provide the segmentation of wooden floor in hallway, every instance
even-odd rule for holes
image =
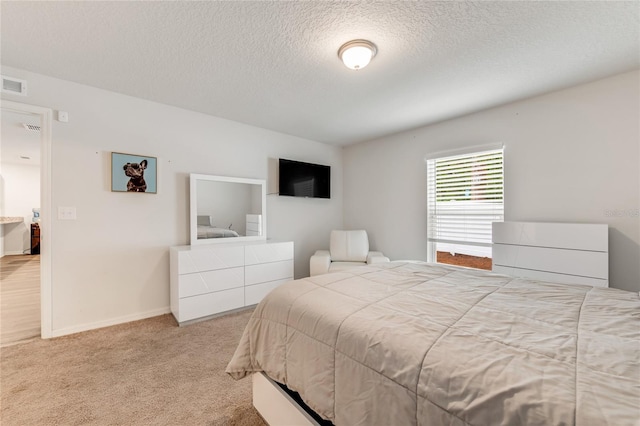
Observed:
[[[40,336],[41,313],[40,304],[40,255],[8,255],[0,258],[0,346],[5,346]]]

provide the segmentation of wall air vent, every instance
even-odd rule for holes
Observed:
[[[1,76],[2,82],[2,89],[1,89],[3,93],[8,93],[16,95],[27,96],[27,81],[11,77],[5,76]]]
[[[22,123],[23,126],[27,131],[39,133],[41,129],[41,127],[37,125]]]

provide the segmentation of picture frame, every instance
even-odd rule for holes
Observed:
[[[116,152],[111,152],[111,192],[139,192],[157,194],[157,158],[150,156],[129,154]]]

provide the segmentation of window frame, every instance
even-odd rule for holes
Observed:
[[[505,148],[503,144],[491,144],[487,145],[473,146],[458,149],[431,153],[424,158],[427,168],[427,261],[437,263],[437,243],[450,243],[468,246],[474,246],[491,247],[491,230],[488,231],[488,240],[486,234],[486,224],[496,221],[504,221],[505,181],[504,167],[505,163]],[[495,218],[482,224],[485,229],[483,238],[477,237],[476,241],[465,239],[445,239],[437,237],[438,229],[433,221],[437,214],[433,212],[438,203],[434,189],[437,193],[437,183],[435,179],[436,168],[438,162],[448,162],[474,158],[499,153],[501,161],[501,174],[500,178],[501,188],[501,201],[500,205],[493,203],[478,203],[475,207],[492,204],[493,208],[487,208],[488,215]],[[471,221],[479,221],[482,214],[464,212],[462,222]],[[466,205],[472,206],[476,203],[465,201]],[[463,208],[463,202],[459,205]]]

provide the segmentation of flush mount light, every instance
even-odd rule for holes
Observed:
[[[377,53],[377,48],[372,42],[365,40],[359,39],[357,40],[353,40],[346,43],[341,46],[338,51],[338,55],[345,65],[346,66],[351,69],[358,70],[363,68],[368,65],[371,60]]]

